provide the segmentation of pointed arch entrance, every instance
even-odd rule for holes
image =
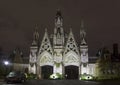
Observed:
[[[65,67],[64,66],[64,71],[66,79],[79,79],[79,67],[80,63],[79,54],[78,56],[75,52],[71,51],[65,54],[63,59],[63,63]]]
[[[45,65],[46,66],[41,66],[41,73],[42,79],[49,79],[51,74],[53,74],[53,66]]]
[[[80,67],[71,65],[69,66],[65,66],[65,78],[68,79],[78,79],[79,77],[79,68]]]
[[[40,74],[42,79],[49,79],[50,75],[53,74],[53,64],[54,64],[52,55],[48,52],[46,51],[43,52],[43,53],[38,56],[38,65],[40,66],[39,71]]]

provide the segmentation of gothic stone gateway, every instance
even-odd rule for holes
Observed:
[[[33,40],[32,44],[30,48],[29,65],[29,73],[33,73],[41,76],[41,78],[46,79],[48,79],[51,74],[59,73],[60,74],[66,76],[66,78],[71,79],[79,79],[80,76],[78,75],[85,74],[90,74],[89,70],[88,55],[88,46],[86,40],[86,31],[85,33],[83,22],[81,22],[80,35],[80,43],[77,43],[74,37],[74,35],[71,29],[70,30],[69,34],[65,34],[64,32],[63,25],[63,18],[60,11],[57,11],[57,13],[55,19],[55,25],[54,32],[55,33],[51,34],[52,38],[49,37],[50,35],[49,36],[46,28],[45,31],[43,38],[40,45],[39,41],[40,43],[39,38],[38,28],[36,25],[35,31],[33,35]],[[79,46],[77,45],[79,44]]]

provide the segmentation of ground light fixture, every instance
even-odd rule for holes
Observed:
[[[53,73],[55,74],[50,75],[50,79],[62,79],[63,78],[62,74],[58,73]]]
[[[93,76],[88,74],[84,74],[86,75],[81,75],[80,80],[92,80],[93,78]]]
[[[50,79],[55,79],[59,78],[56,74],[52,74],[51,76],[50,74]]]

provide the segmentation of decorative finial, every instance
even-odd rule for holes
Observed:
[[[39,31],[38,30],[38,24],[35,24],[35,32]]]
[[[47,28],[45,28],[45,32],[47,32]]]
[[[61,12],[60,9],[57,9],[56,17],[60,17],[61,16]]]
[[[72,28],[70,28],[70,32],[72,32]]]
[[[84,28],[84,22],[85,21],[81,20],[81,28]]]
[[[38,24],[35,24],[35,27],[38,27]]]
[[[38,26],[36,23],[35,26],[33,36],[33,41],[32,45],[37,45],[37,43],[39,39]]]

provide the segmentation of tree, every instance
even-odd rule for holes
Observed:
[[[98,57],[99,57],[97,61],[97,65],[96,70],[97,68],[96,73],[97,71],[97,76],[103,79],[104,78],[108,78],[112,71],[111,67],[112,69],[111,55],[108,49],[104,47],[105,48],[103,48],[99,50],[99,54]]]

